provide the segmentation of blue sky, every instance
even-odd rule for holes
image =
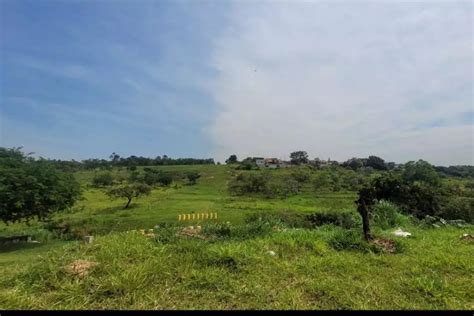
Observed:
[[[21,1],[2,0],[1,7],[0,146],[21,146],[42,156],[62,159],[107,158],[112,151],[127,155],[187,157],[212,157],[222,161],[234,152],[239,156],[274,156],[285,159],[294,150],[307,150],[311,157],[344,160],[354,156],[380,155],[387,160],[401,162],[422,158],[437,164],[474,164],[473,83],[473,3],[469,1],[349,1],[125,1]]]

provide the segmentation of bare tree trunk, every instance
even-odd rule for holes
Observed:
[[[129,206],[132,200],[132,198],[128,198],[128,201],[125,207],[126,210]]]
[[[372,237],[370,233],[369,218],[369,213],[368,208],[364,200],[362,198],[358,207],[358,210],[362,218],[363,230],[364,237],[366,241],[371,241]]]

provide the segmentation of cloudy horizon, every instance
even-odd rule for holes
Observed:
[[[232,153],[239,157],[256,156],[287,158],[292,151],[305,150],[313,158],[344,160],[372,155],[400,163],[421,158],[437,165],[474,164],[473,3],[469,1],[407,2],[403,1],[311,1],[195,1],[118,1],[1,1],[0,147],[21,146],[44,157],[66,159],[107,158],[112,151],[124,156],[212,157],[222,162]]]

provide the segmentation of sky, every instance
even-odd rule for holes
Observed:
[[[423,159],[438,165],[474,164],[474,1],[252,1],[248,0],[224,1],[73,0],[53,1],[0,0],[0,147],[23,147],[24,151],[48,158],[65,159],[107,158],[113,151],[122,155],[212,158],[222,162],[230,155],[287,158],[292,151],[306,150],[310,157],[343,161],[353,157],[379,156],[388,161],[402,162]]]

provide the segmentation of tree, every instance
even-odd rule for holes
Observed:
[[[295,151],[290,154],[291,162],[293,164],[299,165],[300,164],[304,164],[308,163],[309,159],[308,160],[308,155],[306,151]]]
[[[55,168],[54,164],[44,159],[36,160],[23,154],[19,148],[15,148],[9,149],[0,147],[0,219],[7,224],[17,222],[28,221],[34,218],[40,220],[46,220],[51,213],[60,211],[73,206],[76,201],[81,197],[81,191],[80,186],[71,173],[64,172]]]
[[[190,183],[192,185],[196,184],[197,178],[198,180],[201,176],[198,172],[194,171],[190,171],[186,173],[186,176]]]
[[[357,158],[352,158],[347,161],[343,163],[344,168],[345,167],[348,167],[355,171],[356,170],[360,169],[364,164],[362,160]]]
[[[120,155],[119,155],[114,152],[109,156],[109,157],[112,163],[113,164],[117,164],[120,160]]]
[[[234,153],[233,155],[229,155],[231,156],[224,162],[227,164],[231,164],[236,163],[238,162],[237,157]]]
[[[418,160],[417,162],[411,161],[405,164],[403,168],[402,178],[406,181],[412,183],[416,182],[420,182],[435,186],[439,186],[441,182],[439,175],[436,170],[432,165],[427,162],[423,160]]]
[[[128,184],[123,186],[113,188],[106,192],[106,193],[111,199],[126,198],[127,202],[125,206],[125,209],[129,207],[131,203],[133,198],[137,198],[144,195],[149,195],[151,191],[151,187],[145,184],[141,183],[132,184],[132,185]]]
[[[360,189],[358,193],[358,198],[355,202],[357,205],[357,210],[362,217],[363,231],[364,237],[366,241],[372,240],[372,236],[370,230],[370,224],[369,220],[372,207],[379,201],[383,200],[390,201],[399,201],[404,195],[404,191],[403,184],[398,175],[392,174],[386,174],[386,175],[373,179],[370,184]]]
[[[112,185],[114,180],[114,179],[111,173],[109,172],[103,172],[105,173],[100,173],[94,176],[94,177],[92,181],[93,186],[97,187],[108,186]]]
[[[375,169],[376,170],[387,170],[387,167],[384,160],[382,158],[375,156],[369,156],[365,164],[366,167],[371,167]]]

